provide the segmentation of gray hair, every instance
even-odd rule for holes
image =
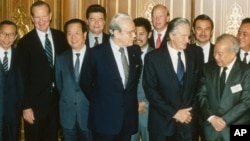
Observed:
[[[190,22],[185,18],[178,17],[176,18],[175,18],[169,22],[168,27],[166,33],[167,37],[167,41],[170,41],[170,37],[169,34],[172,33],[175,35],[177,32],[177,26],[182,24],[185,25],[189,25],[187,26],[191,27]]]
[[[109,32],[112,37],[113,35],[115,30],[117,30],[121,32],[122,30],[123,23],[121,22],[124,20],[129,20],[133,21],[132,17],[125,13],[117,13],[117,14],[113,16],[109,25]]]
[[[239,52],[239,47],[240,43],[238,39],[238,37],[237,39],[234,35],[230,34],[223,34],[219,36],[218,36],[216,40],[215,44],[222,42],[226,42],[229,43],[230,46],[229,47],[230,50],[237,53]]]

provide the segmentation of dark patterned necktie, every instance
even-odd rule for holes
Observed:
[[[223,90],[225,85],[226,77],[226,73],[227,67],[224,67],[222,73],[221,72],[220,83],[220,94],[222,95]]]
[[[98,39],[98,37],[94,37],[95,39],[94,47],[98,45],[99,44]]]
[[[48,37],[48,34],[46,34],[45,37],[45,53],[47,57],[49,64],[50,62],[50,67],[53,68],[52,52],[52,46],[50,41]]]
[[[80,53],[76,53],[77,58],[76,58],[74,70],[75,74],[75,77],[78,82],[79,78],[78,80],[79,77],[79,72],[80,62],[80,58],[79,60]]]
[[[184,65],[181,59],[181,52],[178,52],[178,56],[177,69],[177,76],[179,81],[182,86],[183,83],[183,78],[185,70],[184,69]]]
[[[121,56],[122,64],[125,76],[124,86],[126,86],[128,80],[129,72],[129,67],[127,59],[125,55],[124,48],[120,48],[119,51],[121,52]]]
[[[247,57],[248,53],[244,53],[244,55],[243,62],[247,64]]]
[[[6,51],[4,52],[3,65],[4,71],[7,72],[8,70],[8,55],[7,57],[8,52]]]

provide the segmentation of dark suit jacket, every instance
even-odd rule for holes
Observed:
[[[109,35],[103,32],[102,44],[103,43],[104,43],[108,41],[109,41],[109,37],[111,37]],[[87,48],[91,48],[90,45],[89,38],[89,34],[88,36],[89,32],[86,37],[86,44]]]
[[[9,71],[5,73],[4,95],[4,122],[9,124],[9,123],[13,124],[18,124],[20,123],[21,109],[21,101],[22,101],[20,93],[19,94],[20,89],[18,83],[20,83],[18,78],[17,77],[18,73],[16,70],[16,50],[13,48],[11,48],[12,53],[11,58],[11,62],[10,66]]]
[[[72,49],[69,49],[64,53],[57,58],[56,65],[56,85],[60,96],[59,105],[60,118],[60,122],[63,128],[68,129],[72,129],[76,127],[75,123],[78,123],[81,129],[84,130],[88,130],[87,126],[88,120],[89,106],[89,102],[83,91],[81,89],[78,82],[75,77],[74,73],[73,56]],[[89,67],[85,64],[88,60],[88,50],[90,49],[86,49],[86,50],[82,65],[80,75],[86,72],[86,67]]]
[[[215,61],[213,54],[214,50],[214,44],[210,43],[210,47],[209,54],[208,62]],[[191,45],[197,45],[195,43]]]
[[[141,56],[140,58],[141,51],[138,46],[133,46],[127,47],[129,63],[129,76],[127,84],[126,89],[124,89],[123,85],[113,53],[110,43],[110,41],[90,49],[90,69],[87,75],[89,78],[88,82],[89,86],[85,86],[91,88],[89,92],[91,97],[90,98],[90,128],[95,132],[104,134],[115,135],[121,132],[121,131],[128,134],[132,134],[137,132],[138,122],[138,112],[137,89],[138,81],[140,76],[141,66]]]
[[[18,69],[20,69],[22,81],[23,88],[22,93],[24,98],[23,105],[23,109],[32,108],[34,112],[36,119],[47,116],[47,114],[51,108],[52,104],[59,104],[55,100],[59,97],[51,93],[52,89],[52,84],[54,81],[54,70],[50,68],[50,66],[42,44],[35,29],[27,34],[19,40],[17,47],[18,63]],[[62,52],[69,47],[64,34],[60,30],[51,29],[55,52],[55,56]]]
[[[204,75],[201,80],[202,85],[198,92],[200,107],[202,112],[204,124],[204,130],[205,138],[209,140],[216,140],[216,138],[220,138],[224,140],[229,140],[230,134],[229,125],[233,125],[250,124],[250,116],[249,112],[250,106],[250,67],[242,62],[238,58],[233,66],[231,71],[228,77],[223,91],[222,96],[220,96],[219,80],[220,76],[220,68],[216,64],[212,62],[204,66]],[[212,115],[221,116],[226,122],[227,126],[222,132],[215,131],[211,124],[206,121]],[[232,91],[232,88],[234,88],[235,92]]]
[[[159,35],[154,35],[154,31],[152,29],[152,35],[149,39],[148,42],[150,47],[151,46],[153,48],[155,48],[155,45],[154,36],[158,36]],[[166,32],[162,40],[161,44],[159,48],[161,48],[163,46],[164,48],[167,41]]]
[[[3,121],[4,105],[4,99],[3,101],[4,95],[4,80],[5,82],[4,77],[4,71],[3,66],[1,60],[0,61],[0,141],[2,141],[3,125]]]
[[[171,136],[175,133],[176,129],[186,131],[191,134],[193,129],[192,123],[188,124],[180,124],[175,121],[173,117],[179,109],[191,107],[193,108],[192,111],[193,117],[192,121],[196,122],[195,116],[197,116],[196,98],[195,95],[202,70],[203,64],[203,54],[201,48],[196,46],[192,46],[188,45],[184,51],[186,60],[186,71],[184,77],[184,83],[182,87],[179,82],[171,60],[168,48],[165,42],[165,47],[152,51],[146,55],[145,59],[145,63],[143,77],[143,85],[146,96],[150,104],[149,108],[148,127],[149,132],[164,136]]]

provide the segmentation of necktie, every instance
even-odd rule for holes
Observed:
[[[183,82],[184,71],[185,73],[184,69],[184,65],[181,59],[181,52],[177,52],[179,53],[176,55],[178,55],[177,70],[177,76],[179,81],[182,86]]]
[[[5,72],[9,71],[8,70],[8,55],[7,57],[8,52],[6,51],[3,53],[5,54],[3,60],[3,67]]]
[[[221,94],[220,92],[221,96],[225,85],[226,77],[226,73],[227,67],[224,67],[222,73],[221,72],[220,83],[220,90]]]
[[[76,80],[78,81],[79,75],[79,70],[80,62],[80,58],[79,60],[80,53],[76,53],[77,59],[76,57],[75,65],[74,69],[75,75]]]
[[[93,37],[95,38],[95,42],[94,47],[98,45],[99,44],[98,39],[98,37]]]
[[[124,88],[126,85],[128,80],[129,70],[129,66],[125,55],[124,48],[120,48],[119,50],[121,53],[122,67],[123,65],[124,75],[125,75]]]
[[[247,64],[247,58],[246,60],[248,53],[244,53],[244,55],[243,62]]]
[[[50,64],[50,67],[53,68],[52,52],[52,48],[51,43],[48,37],[48,34],[46,34],[45,37],[45,53]]]
[[[156,49],[160,47],[161,43],[161,33],[158,33],[158,36],[156,42]]]

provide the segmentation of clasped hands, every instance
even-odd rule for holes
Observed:
[[[173,118],[177,121],[176,122],[184,123],[187,124],[191,122],[192,118],[191,112],[190,112],[192,109],[192,107],[187,108],[178,110],[176,114],[175,114]]]
[[[138,109],[138,111],[140,114],[146,112],[147,111],[146,102],[145,101],[141,101],[137,104],[139,104]]]
[[[210,122],[214,129],[218,132],[222,131],[226,126],[226,122],[220,117],[216,116],[213,116],[210,121]]]

